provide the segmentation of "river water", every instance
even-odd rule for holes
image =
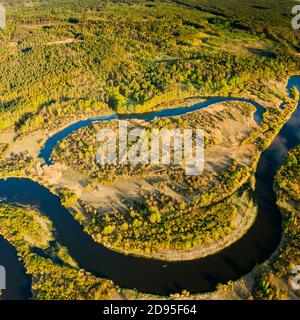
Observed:
[[[179,292],[185,289],[192,293],[200,293],[214,290],[218,283],[225,283],[230,280],[235,280],[248,273],[258,264],[269,258],[279,244],[282,232],[281,223],[281,216],[276,204],[275,196],[273,190],[273,177],[288,151],[300,143],[300,134],[298,129],[300,124],[300,105],[268,149],[262,155],[258,165],[256,174],[257,186],[254,196],[258,205],[258,215],[253,225],[245,235],[235,243],[214,255],[192,261],[176,262],[165,262],[126,255],[112,251],[95,242],[83,230],[79,223],[75,221],[67,209],[61,206],[59,198],[42,186],[28,179],[11,178],[6,180],[0,180],[0,198],[5,198],[9,201],[34,206],[51,219],[57,231],[61,243],[67,247],[72,257],[76,260],[80,267],[98,276],[113,280],[118,285],[125,288],[137,289],[142,292],[166,295]],[[5,266],[7,274],[7,287],[3,295],[3,299],[27,299],[31,298],[30,279],[26,274],[22,265],[17,259],[15,249],[4,240],[0,238],[0,265]],[[67,128],[49,139],[42,150],[40,156],[50,163],[50,153],[58,142],[72,132],[95,121],[109,121],[119,117],[115,115],[106,117],[96,118],[81,121]],[[137,116],[148,121],[156,117],[178,115],[208,107],[214,103],[228,100],[249,101],[244,99],[226,98],[214,98],[191,107],[172,109]],[[300,92],[300,77],[291,77],[288,84],[288,89],[295,85]],[[261,121],[263,110],[258,104],[253,103],[256,107],[255,120]],[[122,118],[136,118],[137,115],[128,115]]]

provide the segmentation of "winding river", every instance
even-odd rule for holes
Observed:
[[[186,289],[192,293],[208,292],[214,290],[217,284],[237,279],[251,271],[255,265],[265,261],[275,250],[279,243],[282,233],[280,212],[276,205],[276,201],[273,189],[273,177],[288,151],[300,143],[300,112],[299,103],[297,109],[270,146],[261,156],[256,172],[257,186],[254,196],[258,205],[258,215],[253,225],[245,235],[235,243],[214,255],[191,261],[165,263],[161,261],[125,255],[113,251],[93,241],[91,237],[85,233],[79,223],[75,221],[67,209],[61,206],[60,199],[44,187],[28,179],[11,178],[6,180],[0,180],[0,198],[5,198],[9,201],[37,207],[40,211],[51,219],[57,231],[61,243],[67,247],[71,255],[78,263],[80,267],[98,276],[113,280],[118,285],[125,288],[137,289],[142,292],[167,295]],[[29,299],[31,295],[30,286],[31,282],[22,265],[17,259],[15,249],[5,239],[0,238],[0,265],[6,266],[7,276],[7,288],[3,293],[3,299]],[[214,98],[191,107],[171,109],[162,111],[138,115],[128,115],[120,118],[139,118],[149,121],[156,117],[163,117],[183,114],[204,108],[216,103],[226,101],[245,101],[253,104],[257,110],[254,116],[256,121],[261,121],[264,109],[258,104],[248,100],[232,98]],[[49,138],[39,156],[44,158],[47,163],[51,162],[50,156],[53,149],[58,142],[72,132],[95,121],[108,121],[119,117],[115,115],[80,121]],[[300,77],[290,77],[288,84],[289,91],[295,85],[300,92]]]

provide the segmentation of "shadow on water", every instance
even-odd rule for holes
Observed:
[[[7,290],[3,290],[1,297],[6,300],[21,300],[25,298],[30,298],[31,294],[31,278],[26,273],[23,264],[19,261],[16,250],[11,244],[1,237],[0,238],[0,246],[1,250],[0,259],[0,265],[5,266],[6,276],[6,286]]]

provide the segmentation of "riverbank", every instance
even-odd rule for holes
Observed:
[[[132,250],[128,251],[127,249],[123,248],[121,252],[141,255],[148,258],[153,258],[162,259],[167,261],[186,260],[202,257],[212,254],[221,250],[243,236],[253,221],[256,213],[252,213],[251,217],[248,222],[235,219],[234,227],[228,236],[225,231],[223,236],[218,236],[217,241],[210,245],[208,240],[204,246],[195,245],[191,248],[187,247],[183,250],[162,250],[158,253],[154,252],[147,254],[144,249],[143,252]],[[43,183],[52,189],[69,187],[72,191],[75,187],[75,191],[79,193],[81,200],[87,205],[95,206],[95,201],[92,199],[99,199],[99,196],[104,199],[107,194],[111,198],[113,194],[112,189],[108,187],[109,193],[105,192],[103,188],[99,185],[95,187],[98,191],[98,193],[92,195],[91,190],[85,187],[83,189],[80,185],[80,181],[87,180],[87,177],[79,175],[73,172],[69,177],[72,177],[72,180],[68,181],[69,178],[63,175],[64,169],[57,164],[48,170],[45,166],[37,175],[43,175],[42,179],[47,179]],[[225,136],[228,137],[228,146],[232,152],[232,147],[235,143],[236,147],[235,150],[242,149],[241,144],[245,148],[248,158],[250,153],[247,144],[242,144],[243,140],[241,133],[241,127],[236,127],[233,121],[240,123],[245,123],[243,119],[237,117],[237,114],[233,115],[231,111],[228,115],[234,119],[230,124],[225,122],[222,124],[224,128],[231,128],[231,131],[221,133],[221,136]],[[90,227],[95,228],[87,222],[87,224],[81,216],[81,222],[85,227],[87,232],[97,241],[103,243],[108,247],[120,252],[120,248],[113,246],[105,241],[101,241],[94,233],[90,231]],[[211,124],[213,123],[210,116],[215,114],[219,116],[220,112],[224,112],[224,105],[222,110],[222,104],[203,110],[207,115],[208,113]],[[223,161],[216,160],[216,150],[209,150],[213,155],[212,159],[207,162],[214,163],[214,166]],[[254,128],[254,133],[261,134],[260,130],[255,129],[254,123],[248,122],[250,124],[249,128]],[[90,220],[94,217],[89,215],[87,212],[82,212],[84,216]],[[272,140],[272,136],[268,136],[268,139],[265,143],[265,148]],[[126,184],[126,188],[123,193],[123,198],[126,193],[131,187]],[[258,156],[254,153],[249,157],[253,159],[258,159]],[[77,186],[75,186],[73,178],[77,176],[78,176]],[[79,208],[75,208],[74,213],[75,218],[80,217],[76,213]],[[253,111],[252,110],[248,116],[248,111],[243,115],[248,118]],[[228,151],[224,151],[220,152],[228,157]],[[252,135],[252,141],[247,141],[248,144],[255,140],[255,136]],[[234,135],[236,139],[237,135],[240,140],[233,142]],[[186,108],[183,112],[188,112],[190,108]],[[120,185],[117,189],[120,191],[123,187]],[[229,195],[236,191],[234,187]],[[118,203],[117,198],[114,201],[115,206]],[[278,132],[277,128],[273,134],[274,136]],[[244,183],[249,177],[245,176]],[[72,147],[72,151],[79,149]],[[169,191],[169,195],[174,196],[174,191],[172,195]],[[282,123],[287,119],[283,118]],[[39,181],[40,177],[34,180]],[[229,101],[227,102],[228,106],[230,107]],[[243,108],[238,108],[238,110],[243,110]],[[285,112],[290,112],[287,108]],[[130,196],[134,195],[130,192],[129,192]],[[240,183],[238,187],[242,187]],[[158,188],[162,188],[160,184]],[[208,152],[205,153],[208,157]],[[220,127],[216,129],[220,130]],[[250,165],[255,167],[256,165]],[[245,130],[245,125],[243,129]]]
[[[155,184],[148,183],[154,178],[141,177],[137,179],[133,177],[122,179],[111,185],[102,186],[96,181],[88,181],[91,177],[90,166],[94,170],[98,166],[91,161],[83,161],[82,154],[86,154],[87,150],[81,150],[77,144],[77,137],[80,137],[80,142],[93,147],[93,133],[99,127],[113,126],[116,122],[93,125],[91,133],[90,127],[83,128],[62,141],[65,150],[59,150],[55,155],[54,159],[58,162],[64,163],[68,168],[56,182],[58,187],[71,189],[77,193],[81,206],[73,208],[74,215],[82,224],[95,241],[103,244],[109,248],[127,254],[139,255],[148,258],[154,258],[166,261],[188,260],[206,256],[217,252],[241,238],[254,220],[255,212],[251,216],[250,221],[235,223],[235,228],[228,231],[224,225],[222,235],[211,236],[212,242],[208,236],[204,245],[188,242],[184,248],[173,249],[171,242],[168,249],[160,246],[170,239],[159,240],[159,248],[145,241],[145,246],[141,247],[141,241],[134,238],[141,239],[147,237],[144,229],[141,235],[136,228],[133,235],[128,235],[128,229],[131,233],[131,223],[124,219],[120,220],[119,216],[126,216],[127,198],[139,198],[147,203],[147,198],[140,195],[140,190],[146,190],[154,195],[158,192],[168,196],[168,202],[176,200],[172,206],[177,207],[176,201],[195,203],[197,208],[201,207],[209,211],[209,206],[221,201],[230,196],[238,189],[253,175],[261,153],[268,147],[281,128],[291,115],[295,108],[296,96],[295,99],[286,104],[285,109],[279,112],[275,109],[266,111],[263,117],[263,122],[259,128],[252,122],[248,120],[253,113],[252,109],[247,110],[246,105],[239,105],[235,102],[228,102],[224,105],[220,103],[203,110],[188,114],[188,123],[193,123],[191,119],[200,115],[207,115],[210,123],[206,129],[212,132],[212,128],[219,131],[219,136],[225,137],[206,150],[206,163],[213,163],[216,177],[219,169],[228,172],[228,168],[222,168],[222,163],[226,163],[226,159],[218,156],[222,155],[227,157],[232,153],[239,164],[244,161],[236,155],[240,152],[245,155],[244,162],[247,166],[242,169],[233,169],[233,176],[239,174],[240,178],[234,181],[229,191],[225,194],[226,184],[222,186],[224,197],[220,199],[221,189],[219,192],[211,190],[197,190],[200,194],[199,201],[192,197],[183,196],[178,190],[167,190],[167,184],[160,175],[159,189],[155,189]],[[214,123],[213,116],[219,117],[224,110],[228,110],[234,103],[234,108],[224,114],[221,121]],[[72,156],[74,160],[68,160],[68,150],[75,150]],[[154,244],[156,234],[152,233],[151,240]],[[106,169],[98,168],[97,172],[104,173]],[[211,199],[207,201],[203,196],[209,194]],[[132,214],[139,216],[139,211],[135,210]],[[207,181],[212,185],[212,175]],[[77,166],[80,157],[82,166]],[[135,209],[133,205],[129,202],[131,210]],[[201,229],[195,229],[196,233],[201,233]],[[183,216],[181,220],[186,220],[188,216]],[[231,120],[226,123],[226,116]],[[81,181],[86,181],[82,188]],[[111,218],[106,219],[107,212]],[[243,117],[238,112],[244,112]],[[246,122],[249,128],[244,127]],[[157,209],[161,200],[158,200]],[[210,196],[216,193],[216,197]],[[104,226],[102,230],[98,226]],[[138,246],[134,245],[138,240]],[[196,214],[193,214],[195,221]],[[239,111],[234,113],[234,109]],[[188,112],[188,108],[184,110]],[[171,176],[170,172],[167,176]]]
[[[95,167],[92,161],[87,162],[81,160],[82,168],[72,165],[72,161],[68,159],[68,154],[73,157],[75,162],[79,155],[86,152],[76,145],[76,136],[81,137],[79,142],[93,146],[94,142],[86,142],[85,136],[89,140],[94,136],[89,127],[83,128],[62,141],[66,150],[61,152],[62,158],[55,154],[54,158],[56,165],[62,164],[65,168],[53,184],[60,188],[66,188],[75,192],[81,205],[74,207],[72,211],[95,241],[103,243],[110,248],[124,253],[159,259],[167,261],[188,260],[206,256],[220,250],[234,242],[242,236],[254,221],[256,211],[250,212],[249,207],[244,208],[245,203],[240,206],[235,202],[234,206],[238,213],[231,214],[227,208],[215,208],[215,223],[220,231],[214,237],[206,232],[206,239],[199,244],[195,244],[182,250],[178,248],[169,251],[159,248],[157,254],[154,246],[151,254],[147,254],[147,250],[138,250],[117,247],[99,237],[98,225],[104,225],[100,219],[109,211],[111,216],[117,210],[121,215],[126,215],[126,205],[134,207],[132,203],[126,204],[126,199],[137,198],[147,201],[140,193],[144,191],[154,195],[169,196],[169,202],[173,201],[175,209],[181,203],[187,207],[192,206],[194,195],[205,192],[224,193],[222,198],[203,205],[195,204],[194,214],[189,213],[181,218],[187,220],[190,215],[194,221],[198,217],[209,215],[204,212],[210,208],[205,208],[230,196],[249,179],[249,174],[243,169],[243,165],[250,164],[249,159],[255,155],[253,146],[245,145],[241,146],[242,141],[248,136],[249,132],[257,130],[257,125],[253,119],[254,108],[250,105],[233,101],[234,102],[218,103],[209,108],[187,114],[187,118],[182,119],[178,116],[170,119],[182,120],[187,122],[192,126],[193,121],[202,121],[203,125],[207,123],[207,129],[211,134],[206,136],[208,141],[210,136],[215,141],[206,151],[205,174],[194,178],[194,189],[192,194],[183,194],[177,182],[177,190],[170,187],[172,183],[168,181],[173,172],[160,173],[156,179],[156,172],[148,168],[149,176],[142,174],[138,176],[116,176],[116,181],[109,183],[90,179],[92,173],[87,170]],[[223,170],[233,176],[231,185],[226,193],[226,181],[218,179],[218,171]],[[216,185],[215,189],[205,190],[205,184],[212,184]],[[234,158],[236,163],[231,168],[228,158]],[[195,234],[201,234],[204,226],[195,229]],[[103,123],[103,127],[115,125],[115,120],[110,123]],[[104,173],[106,169],[99,169],[95,173]],[[92,128],[102,126],[101,124],[94,124]],[[225,221],[225,211],[228,212],[228,217]],[[156,235],[152,233],[152,239],[156,240]],[[75,150],[70,155],[67,150]],[[215,140],[214,136],[223,137]],[[233,178],[240,173],[240,178]],[[202,183],[202,191],[198,190]],[[183,110],[188,113],[189,108]],[[220,214],[223,209],[223,218]],[[210,216],[205,219],[209,222]],[[157,227],[153,223],[152,228]],[[228,181],[232,179],[227,176]],[[219,119],[222,114],[222,121]],[[137,170],[133,170],[134,175]],[[151,122],[147,126],[151,126]],[[125,221],[121,223],[129,223]]]
[[[274,188],[276,195],[277,203],[283,218],[282,226],[283,228],[283,234],[280,244],[277,249],[266,263],[262,265],[256,278],[254,289],[254,296],[259,299],[278,300],[292,299],[296,300],[300,300],[300,294],[299,287],[296,276],[298,272],[296,267],[300,264],[300,252],[299,248],[300,238],[300,233],[299,220],[300,214],[299,191],[300,186],[299,181],[300,145],[297,145],[296,148],[290,151],[277,172],[274,181]]]
[[[93,267],[87,265],[87,261],[83,262],[82,257],[84,250],[74,251],[74,239],[82,241],[84,236],[81,229],[76,226],[76,231],[71,239],[66,238],[67,235],[63,233],[63,230],[74,230],[71,226],[62,228],[60,224],[61,222],[68,223],[74,223],[73,218],[61,212],[57,215],[52,216],[56,210],[44,206],[43,208],[46,214],[51,216],[51,220],[54,220],[58,228],[59,237],[63,239],[66,243],[68,248],[71,248],[71,255],[76,258],[75,260],[81,262],[79,263],[85,265],[85,269],[89,270],[93,270]],[[218,258],[220,254],[212,255],[209,260],[203,259],[191,262],[187,264],[181,263],[181,267],[188,266],[192,268],[189,271],[185,270],[176,270],[176,277],[177,281],[181,281],[181,271],[182,271],[185,276],[191,275],[193,279],[193,283],[198,282],[201,275],[198,271],[202,268],[197,264],[207,263],[204,261],[208,261]],[[6,196],[11,191],[14,196],[18,195],[21,190],[32,190],[33,194],[38,195],[40,189],[34,185],[28,186],[20,185],[21,189],[16,185],[17,181],[11,181],[7,180],[5,183],[5,189],[0,189],[5,190]],[[137,258],[116,254],[111,251],[107,251],[98,244],[95,244],[93,241],[83,245],[86,249],[88,247],[92,250],[104,250],[107,259],[110,260],[112,256],[120,257],[129,261],[143,261],[139,258]],[[233,250],[248,237],[253,237],[253,231],[255,230],[255,226],[253,226],[242,239],[233,244],[228,248],[223,250],[220,255],[222,255]],[[175,264],[169,264],[165,271],[167,271],[162,273],[162,277],[156,276],[151,280],[153,284],[155,278],[161,284],[165,282],[171,270],[175,268]],[[109,277],[115,280],[123,286],[121,287],[126,287],[124,280],[128,279],[134,281],[130,277],[123,274],[122,279],[116,280],[116,275],[110,274]],[[112,266],[120,264],[118,263],[115,264],[110,261],[108,270],[104,271],[105,265],[103,265],[103,259],[101,258],[102,263],[96,265],[101,266],[102,272],[112,272]],[[209,270],[213,270],[214,265],[220,268],[222,265],[222,260],[213,262],[209,267]],[[266,240],[257,239],[259,235],[261,237],[268,235],[263,233],[255,233],[255,239],[261,243],[266,243]],[[150,260],[147,261],[147,266],[157,264],[157,262]],[[143,264],[140,264],[137,270],[142,271],[143,269]],[[197,271],[197,276],[193,276],[192,271],[193,270]],[[227,279],[234,279],[234,275],[229,275]],[[192,293],[193,289],[187,285],[184,285],[185,288],[189,288]],[[133,270],[133,267],[128,266],[125,270]],[[51,202],[53,206],[57,200],[52,199]],[[39,202],[44,196],[38,196]],[[139,277],[139,273],[135,273],[135,278]],[[138,278],[138,282],[140,285],[142,278]],[[132,283],[131,283],[130,287],[138,287]],[[250,252],[247,251],[247,259],[249,257]],[[94,253],[94,258],[98,256],[98,253]],[[256,221],[261,218],[260,213]],[[225,272],[227,268],[222,267]],[[89,241],[87,237],[84,241]],[[241,260],[242,256],[239,256],[239,260]],[[257,261],[257,257],[253,260]],[[195,265],[195,269],[191,266]],[[143,272],[141,272],[141,276],[143,276]],[[204,290],[209,292],[209,289]],[[8,186],[12,183],[11,187]],[[207,267],[203,267],[207,270]],[[94,270],[93,273],[97,273]],[[160,272],[164,270],[163,268]],[[79,232],[77,235],[76,232]],[[252,245],[253,241],[251,241]]]
[[[64,121],[60,123],[53,122],[53,126],[55,123],[55,128],[50,129],[48,128],[44,128],[36,129],[32,132],[20,134],[14,129],[8,129],[0,132],[0,143],[7,145],[4,152],[1,153],[1,157],[5,159],[7,157],[12,153],[16,154],[25,153],[33,157],[38,157],[41,149],[43,146],[46,140],[76,123],[80,121],[84,121],[88,119],[99,117],[99,112],[96,108],[92,113],[78,116],[78,114],[73,115],[73,118],[65,117]],[[202,97],[190,97],[185,95],[183,97],[173,100],[167,102],[163,102],[148,110],[149,112],[175,108],[183,106],[189,107],[207,100]],[[113,116],[116,114],[107,107],[107,111],[103,110],[100,112],[101,116],[106,117]]]

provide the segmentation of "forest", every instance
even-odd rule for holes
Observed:
[[[299,69],[299,60],[296,56],[298,34],[287,27],[286,7],[281,5],[279,10],[267,16],[261,10],[251,7],[256,17],[249,20],[247,10],[231,11],[236,2],[231,0],[213,10],[208,1],[200,1],[201,6],[193,9],[193,1],[109,1],[90,0],[82,2],[70,0],[33,2],[30,7],[7,1],[8,28],[0,32],[0,120],[0,129],[14,128],[18,134],[24,134],[41,128],[51,131],[79,118],[114,112],[122,113],[146,111],[154,109],[167,100],[196,95],[203,96],[254,95],[270,101],[272,94],[278,94],[262,84],[265,80],[282,78]],[[261,25],[266,18],[270,18],[267,29]]]
[[[7,14],[7,28],[0,31],[0,178],[17,177],[31,178],[49,188],[59,196],[62,203],[82,225],[85,231],[96,241],[120,252],[148,257],[165,252],[181,252],[218,243],[238,230],[239,220],[248,221],[238,239],[247,231],[257,209],[253,200],[254,175],[261,153],[265,151],[296,108],[299,94],[294,88],[291,95],[285,90],[287,81],[291,75],[300,74],[300,33],[291,28],[291,11],[294,1],[260,0],[231,0],[221,1],[199,0],[30,0],[25,2],[17,0],[3,0]],[[112,114],[142,113],[177,106],[185,106],[187,101],[217,97],[242,97],[260,103],[265,110],[261,121],[251,132],[243,132],[241,142],[236,148],[249,148],[247,162],[229,156],[225,164],[213,163],[215,171],[199,176],[185,176],[181,166],[121,165],[98,165],[95,158],[97,147],[96,134],[102,127],[117,130],[117,121],[98,123],[78,130],[59,142],[51,156],[54,163],[68,168],[71,178],[84,177],[85,183],[83,190],[99,191],[100,186],[109,188],[122,179],[145,181],[157,190],[140,190],[138,199],[121,197],[122,205],[104,210],[83,198],[78,190],[59,185],[64,176],[53,186],[46,178],[53,173],[41,158],[24,144],[23,148],[14,148],[25,137],[29,142],[36,133],[40,148],[46,139],[72,123],[91,117]],[[117,287],[109,280],[98,278],[80,268],[60,242],[50,220],[33,208],[0,201],[0,235],[15,247],[28,275],[32,278],[32,299],[98,299],[127,298],[128,292]],[[255,284],[252,298],[257,299],[285,299],[294,294],[289,291],[290,273],[296,264],[300,264],[299,233],[300,188],[299,184],[300,146],[291,151],[275,177],[274,189],[283,218],[283,240],[279,251],[274,253],[271,260],[255,269]],[[252,120],[255,110],[249,103],[230,103],[218,113],[200,112],[188,113],[184,116],[155,119],[147,124],[140,122],[133,125],[147,128],[149,133],[151,128],[206,128],[205,148],[208,152],[223,142],[214,132],[229,119],[246,124]],[[139,292],[131,292],[131,297],[139,298]]]
[[[146,192],[142,189],[138,196],[138,201],[123,197],[121,208],[102,208],[98,210],[93,206],[93,202],[87,203],[78,199],[84,213],[88,213],[89,219],[82,219],[81,215],[75,215],[84,226],[86,231],[98,242],[121,251],[144,255],[172,250],[175,255],[176,250],[190,249],[205,245],[224,238],[237,228],[236,220],[237,211],[247,213],[249,206],[239,206],[235,200],[241,196],[237,190],[250,187],[246,183],[253,184],[255,170],[261,154],[267,148],[296,107],[298,99],[298,93],[294,91],[294,96],[289,98],[283,109],[270,107],[264,114],[262,124],[242,141],[242,144],[248,144],[252,146],[254,151],[248,156],[252,159],[248,166],[240,163],[235,159],[229,159],[227,165],[221,169],[194,176],[186,176],[181,166],[150,165],[136,164],[117,165],[99,164],[96,160],[96,150],[102,142],[96,141],[97,132],[101,129],[108,128],[114,130],[118,130],[118,121],[96,123],[78,130],[61,141],[55,149],[51,158],[58,163],[63,163],[86,177],[91,188],[98,189],[97,184],[114,184],[121,178],[144,179],[156,187],[155,191]],[[215,137],[212,129],[219,126],[228,117],[234,117],[232,109],[226,108],[214,115],[201,110],[181,116],[156,119],[145,126],[158,129],[165,128],[198,128],[203,126],[207,131],[205,148],[207,152],[213,145],[221,143]],[[237,107],[239,112],[248,117],[253,116],[253,107],[241,102]],[[168,187],[177,193],[171,197],[167,192]],[[181,201],[176,200],[176,196],[182,197]],[[251,203],[251,196],[247,202]]]
[[[300,146],[298,146],[290,152],[278,171],[276,175],[274,186],[277,197],[277,203],[281,211],[283,218],[283,238],[282,243],[279,249],[272,258],[270,265],[262,266],[261,270],[257,273],[256,284],[254,291],[254,297],[258,299],[265,299],[269,300],[278,299],[287,299],[290,297],[299,298],[299,291],[293,291],[291,294],[291,283],[292,271],[295,266],[300,264],[300,204],[299,199],[300,177]],[[281,280],[284,284],[283,286]]]
[[[42,215],[37,211],[30,208],[1,203],[0,210],[0,235],[10,242],[16,248],[19,257],[24,264],[27,274],[32,277],[32,291],[33,299],[44,300],[63,300],[86,299],[102,299],[109,298],[109,294],[117,290],[110,281],[97,278],[79,268],[76,263],[70,256],[67,249],[60,244],[55,238],[55,231],[49,219]]]

